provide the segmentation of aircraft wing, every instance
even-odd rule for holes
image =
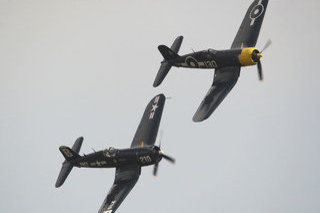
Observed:
[[[236,83],[240,73],[240,67],[224,67],[226,68],[217,69],[215,70],[215,74],[213,83],[211,87],[207,93],[204,99],[200,105],[197,111],[193,117],[193,121],[196,122],[200,122],[208,118],[214,111],[229,93]]]
[[[163,94],[159,94],[152,99],[147,106],[145,110],[142,118],[139,125],[132,142],[131,147],[131,148],[144,147],[153,146],[155,142],[157,135],[159,127],[166,98]]]
[[[110,190],[101,207],[99,211],[99,213],[114,213],[135,185],[139,177],[141,171],[141,167],[136,165],[129,165],[131,166],[126,166],[120,167],[116,169],[115,180],[113,185]]]
[[[232,45],[232,49],[244,47],[255,47],[260,31],[269,0],[255,0],[251,5],[248,10],[245,16],[236,36]]]
[[[193,118],[193,121],[200,122],[208,118],[224,99],[235,85],[239,76],[241,67],[226,67],[224,68],[216,69],[215,74],[214,80],[212,85],[198,109]],[[245,16],[231,47],[233,49],[245,47],[255,47],[260,31],[269,0],[254,0],[254,1],[249,8]]]

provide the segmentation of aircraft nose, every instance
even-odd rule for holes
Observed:
[[[262,57],[263,56],[261,52],[257,49],[253,50],[253,51],[251,55],[252,60],[255,62],[261,61],[260,60]]]

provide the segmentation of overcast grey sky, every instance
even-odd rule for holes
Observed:
[[[61,145],[71,146],[78,135],[85,138],[81,153],[91,152],[91,146],[97,150],[110,146],[124,148],[129,146],[146,105],[153,96],[160,92],[174,98],[166,102],[161,127],[164,131],[163,150],[177,159],[177,163],[173,166],[164,161],[160,165],[158,179],[152,178],[152,166],[143,170],[139,181],[117,212],[159,212],[280,213],[318,213],[320,209],[320,137],[319,127],[320,91],[318,62],[320,45],[319,16],[320,3],[316,0],[271,0],[269,4],[257,46],[261,48],[270,37],[273,41],[273,46],[265,52],[263,59],[265,82],[259,83],[256,67],[244,68],[237,84],[227,98],[207,121],[197,124],[192,122],[192,117],[212,82],[214,70],[172,69],[162,85],[155,90],[152,85],[162,58],[157,49],[158,44],[171,44],[176,36],[181,35],[185,37],[180,53],[211,48],[220,49],[229,48],[245,13],[252,0],[175,0],[121,0],[58,0],[54,1],[26,0],[0,0],[0,160],[1,164],[0,187],[0,212],[97,212],[114,180],[114,169],[74,169],[63,186],[57,190],[54,186],[63,158],[57,148]]]

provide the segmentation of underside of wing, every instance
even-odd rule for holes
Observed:
[[[101,207],[99,211],[99,213],[114,213],[135,185],[139,177],[141,170],[142,169],[138,166],[132,165],[133,166],[128,166],[120,167],[116,169],[115,180],[113,185],[110,190]]]
[[[193,121],[196,122],[200,122],[208,118],[214,111],[229,93],[236,83],[239,76],[240,71],[240,67],[225,67],[227,68],[216,69],[215,74],[214,80],[212,85],[201,104],[200,105],[197,111],[193,117]]]
[[[245,16],[236,36],[232,45],[232,48],[251,47],[255,47],[260,31],[269,0],[255,0],[251,5],[248,10]]]
[[[132,142],[131,147],[132,148],[153,146],[155,142],[157,135],[159,127],[166,98],[163,94],[159,94],[152,99],[147,106],[145,110],[142,118],[139,125]]]

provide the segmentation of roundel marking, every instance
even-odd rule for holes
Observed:
[[[257,5],[251,10],[250,14],[250,18],[253,19],[255,19],[262,15],[262,14],[264,10],[264,9],[263,5]]]
[[[191,67],[198,68],[199,68],[199,64],[197,60],[191,56],[188,56],[185,61],[186,64]]]
[[[252,9],[250,13],[250,17],[251,21],[250,26],[254,25],[256,19],[262,15],[264,11],[264,6],[262,4],[262,0],[260,0],[257,5],[255,5]]]

